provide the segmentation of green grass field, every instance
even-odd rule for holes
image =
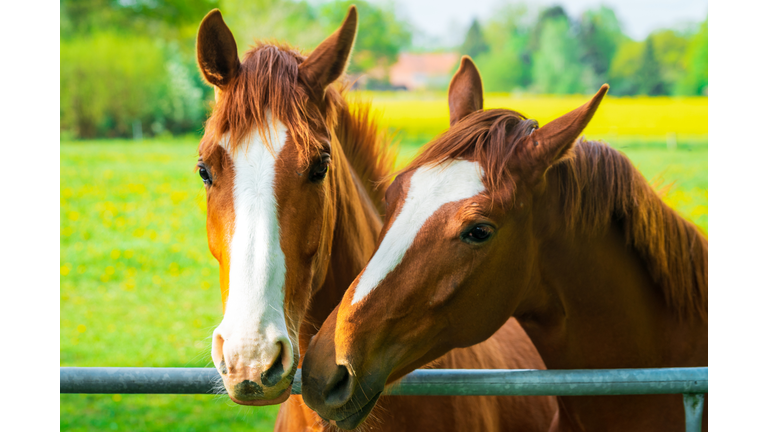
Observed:
[[[130,366],[199,367],[210,366],[210,335],[222,316],[217,264],[208,251],[205,230],[205,191],[195,171],[197,141],[195,137],[140,142],[124,141],[61,142],[61,207],[60,366]],[[278,407],[247,408],[233,404],[226,396],[116,395],[61,395],[61,430],[254,431],[271,430]],[[613,137],[610,144],[626,153],[649,180],[673,185],[663,199],[707,231],[708,178],[706,137],[679,140],[677,148],[670,151],[662,139]],[[423,140],[404,137],[400,164],[412,157]]]

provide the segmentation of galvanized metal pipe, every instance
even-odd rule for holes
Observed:
[[[220,378],[215,368],[167,368],[121,367],[60,367],[60,393],[131,394],[214,394],[219,393],[218,388],[224,388]]]
[[[399,383],[390,387],[387,394],[410,395],[549,395],[562,396],[701,393],[707,393],[707,367],[699,368],[566,370],[419,370],[407,376]]]
[[[686,432],[701,432],[702,426],[703,409],[705,400],[704,394],[684,394],[683,399],[685,410],[686,428]]]
[[[388,395],[551,395],[562,396],[652,394],[699,394],[708,392],[708,367],[691,368],[568,370],[418,370],[408,375],[385,391]],[[217,370],[211,368],[91,368],[61,367],[60,372],[60,393],[127,393],[158,394],[211,394],[224,393]],[[294,394],[301,394],[300,370],[296,375],[292,390]]]

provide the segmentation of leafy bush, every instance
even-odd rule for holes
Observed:
[[[166,130],[175,131],[188,130],[202,124],[204,113],[203,88],[193,67],[183,62],[176,46],[136,35],[125,36],[115,33],[106,32],[61,40],[60,81],[61,130],[66,134],[81,138],[90,138],[98,136],[130,136],[140,129],[144,134],[157,134]]]

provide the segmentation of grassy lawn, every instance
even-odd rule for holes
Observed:
[[[205,233],[205,192],[195,169],[197,141],[195,137],[137,142],[121,141],[61,142],[61,205],[60,366],[133,366],[210,367],[210,335],[222,317],[217,264],[208,251]],[[226,396],[124,395],[61,395],[61,430],[259,431],[272,429],[277,407],[246,408],[232,404]],[[649,180],[672,186],[663,199],[707,231],[708,179],[706,135],[678,138],[676,149],[668,150],[665,138],[600,135],[587,137],[605,139],[628,155]],[[402,137],[400,165],[412,157],[426,139],[414,134]]]

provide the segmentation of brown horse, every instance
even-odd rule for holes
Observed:
[[[374,203],[383,203],[383,189],[375,186],[388,175],[392,160],[386,136],[380,133],[366,105],[351,105],[332,83],[343,75],[357,30],[357,11],[352,6],[342,26],[306,57],[288,46],[259,43],[240,62],[235,41],[217,9],[203,19],[198,34],[198,62],[204,78],[215,87],[216,103],[199,148],[198,168],[207,192],[207,229],[210,250],[220,264],[220,282],[225,316],[213,335],[212,356],[231,400],[244,405],[276,404],[287,401],[296,370],[313,334],[342,298],[344,292],[372,255],[381,225],[380,212]],[[508,419],[523,414],[520,426],[526,430],[542,428],[556,412],[555,399],[495,398],[434,398],[392,397],[382,401],[385,409],[378,430],[464,430],[497,429],[510,424]],[[517,322],[512,322],[485,344],[448,354],[439,362],[442,367],[465,368],[543,367],[543,363]],[[293,396],[281,408],[276,427],[280,430],[322,430],[329,425],[305,406],[300,396]],[[514,344],[522,350],[505,357],[503,347]]]
[[[465,57],[449,88],[451,129],[435,140],[395,179],[386,192],[387,212],[380,242],[371,260],[346,293],[337,310],[313,339],[303,365],[304,398],[320,415],[340,417],[365,411],[385,385],[452,349],[484,341],[512,316],[517,317],[549,368],[567,369],[707,366],[707,242],[697,228],[666,206],[624,155],[602,143],[577,140],[609,88],[605,84],[589,103],[539,128],[537,122],[505,109],[482,110],[482,81],[472,61]],[[683,430],[684,412],[680,395],[558,397],[559,412],[550,426],[552,431]]]

